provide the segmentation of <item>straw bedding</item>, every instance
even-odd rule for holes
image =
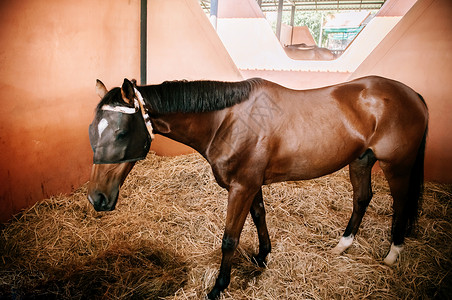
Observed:
[[[216,184],[208,164],[197,154],[168,158],[152,154],[135,166],[122,188],[116,211],[96,213],[86,199],[86,184],[69,196],[53,197],[37,204],[2,228],[0,239],[0,298],[21,299],[37,298],[74,299],[200,299],[213,286],[221,258],[221,245],[228,194]],[[347,223],[352,210],[351,187],[346,169],[322,178],[308,181],[273,184],[263,188],[267,214],[267,221],[273,248],[266,269],[260,269],[250,262],[250,256],[257,252],[257,237],[251,218],[247,219],[235,259],[231,283],[221,299],[447,299],[452,297],[452,241],[451,186],[428,183],[417,235],[406,240],[405,250],[396,266],[388,267],[381,263],[388,250],[392,201],[385,181],[379,172],[373,176],[374,196],[353,245],[341,256],[332,255],[329,250],[335,246]]]

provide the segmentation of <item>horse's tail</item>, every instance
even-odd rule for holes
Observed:
[[[420,209],[422,204],[424,185],[424,161],[425,153],[426,141],[428,130],[428,118],[427,123],[421,143],[419,147],[416,159],[411,172],[408,195],[411,202],[409,206],[407,211],[408,221],[407,234],[411,234],[414,233]],[[425,105],[426,105],[424,98],[419,94],[418,95]]]

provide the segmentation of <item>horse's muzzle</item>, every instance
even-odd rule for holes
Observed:
[[[113,197],[109,197],[105,194],[99,191],[93,191],[88,194],[88,199],[89,201],[93,206],[96,211],[110,211],[114,210],[116,205],[119,191],[118,190],[114,193]]]
[[[89,183],[88,184],[88,193],[87,197],[89,201],[93,206],[96,211],[110,211],[114,210],[117,202],[120,188],[126,177],[136,162],[126,162],[128,163],[112,164],[93,164]]]

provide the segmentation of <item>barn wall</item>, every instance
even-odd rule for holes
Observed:
[[[325,61],[294,60],[288,57],[269,24],[262,14],[258,14],[254,12],[260,8],[255,0],[229,0],[219,2],[218,34],[232,58],[244,77],[261,77],[291,88],[302,89],[313,88],[343,82],[349,77],[401,18],[399,14],[404,12],[401,8],[409,7],[416,0],[387,0],[388,6],[384,15],[374,18],[355,40],[342,56],[335,60]],[[395,1],[402,1],[403,5],[392,3]]]
[[[282,45],[294,45],[303,43],[307,45],[315,45],[317,44],[309,30],[308,26],[292,26],[282,23],[280,37],[280,41]]]
[[[218,1],[218,18],[265,18],[264,14],[258,5],[256,1],[230,0],[225,1],[223,0]]]
[[[452,183],[452,136],[449,131],[452,126],[452,103],[451,99],[452,89],[452,37],[451,33],[452,27],[452,0],[419,0],[404,17],[352,75],[350,79],[356,78],[371,74],[380,75],[398,80],[410,86],[424,97],[429,107],[430,116],[429,133],[427,143],[425,172],[427,179],[436,181]]]
[[[304,43],[308,45],[315,45],[318,43],[314,39],[307,26],[294,26],[293,29],[292,44],[297,44]]]
[[[100,79],[109,87],[120,85],[124,77],[139,78],[139,59],[140,1],[64,0],[1,0],[0,5],[0,139],[2,154],[0,158],[0,222],[6,221],[15,213],[37,201],[55,194],[67,193],[88,180],[92,159],[92,153],[87,136],[88,124],[92,121],[94,107],[99,102],[94,89],[96,77]]]
[[[243,79],[241,75],[197,0],[153,0],[148,2],[148,53],[147,72],[148,84],[158,84],[166,80],[198,80],[207,79],[212,80],[235,81]],[[195,150],[167,138],[157,135],[150,149],[161,155],[175,155],[192,152]]]
[[[277,83],[283,86],[294,89],[307,89],[318,88],[330,85],[332,85],[344,82],[350,77],[351,73],[347,72],[331,72],[309,71],[288,71],[284,70],[280,71],[268,70],[241,70],[242,75],[246,78],[260,77]]]

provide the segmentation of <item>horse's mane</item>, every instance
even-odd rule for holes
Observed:
[[[137,87],[145,99],[146,103],[150,105],[154,113],[171,113],[180,112],[184,113],[195,112],[203,112],[219,110],[229,107],[248,99],[250,93],[254,88],[262,83],[263,79],[249,79],[244,81],[236,82],[206,81],[166,81],[159,85],[141,86]]]

